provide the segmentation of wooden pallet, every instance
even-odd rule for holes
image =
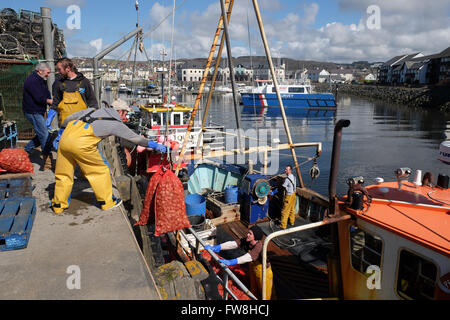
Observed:
[[[17,175],[11,174],[7,174],[9,175],[4,175],[0,176],[0,200],[12,198],[20,198],[31,197],[33,188],[31,182],[31,176],[19,174]]]
[[[32,197],[28,197],[26,198],[12,199],[0,200],[0,251],[6,251],[22,249],[27,247],[31,232],[36,213],[36,200]]]

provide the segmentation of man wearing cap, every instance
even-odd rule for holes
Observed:
[[[63,131],[58,148],[55,175],[56,182],[54,196],[51,207],[55,214],[60,214],[69,207],[70,195],[72,188],[75,167],[78,163],[83,174],[89,182],[102,209],[106,210],[120,205],[122,201],[113,197],[109,165],[98,150],[97,145],[102,139],[113,135],[138,145],[154,149],[163,153],[167,151],[166,147],[143,137],[137,134],[127,127],[121,120],[126,117],[127,110],[119,100],[112,105],[116,108],[103,108],[99,109],[89,108],[75,113],[67,117],[62,125]]]
[[[131,109],[124,100],[120,99],[116,100],[111,104],[111,107],[115,109],[119,114],[120,117],[123,122],[128,122],[127,114],[132,111]]]
[[[217,253],[223,250],[230,250],[240,248],[247,252],[247,253],[237,258],[229,260],[219,259],[220,262],[227,266],[231,266],[239,264],[249,263],[250,282],[251,292],[260,297],[262,288],[262,255],[261,255],[263,246],[261,241],[264,235],[261,229],[257,226],[254,226],[248,229],[247,237],[233,241],[229,241],[218,245],[212,246],[208,245],[204,247]],[[266,283],[266,299],[270,300],[272,295],[273,273],[270,264],[267,262]]]

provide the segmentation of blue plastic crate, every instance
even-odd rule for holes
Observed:
[[[28,244],[36,213],[36,203],[35,198],[31,197],[24,198],[0,200],[0,251],[8,251],[26,248]]]

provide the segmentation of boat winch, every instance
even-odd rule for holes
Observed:
[[[411,175],[412,171],[410,168],[400,168],[395,171],[398,183],[398,190],[401,190],[402,184],[402,180],[408,180],[409,176]]]
[[[269,206],[268,196],[271,190],[271,186],[268,178],[266,175],[256,174],[248,174],[242,181],[239,191],[241,202],[240,208],[241,212],[241,220],[245,221],[250,224],[255,223],[266,218]]]
[[[347,183],[349,187],[347,194],[347,200],[346,205],[350,208],[356,210],[364,210],[364,196],[366,196],[368,202],[371,202],[371,197],[368,192],[366,188],[363,186],[364,182],[364,178],[361,176],[357,176],[359,177],[354,177],[347,179]]]

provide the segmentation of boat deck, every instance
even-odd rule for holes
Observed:
[[[313,242],[317,243],[325,243],[314,233],[310,231],[309,232],[295,233],[278,238],[276,242],[270,242],[268,248],[268,259],[272,267],[274,278],[274,287],[276,299],[294,299],[325,298],[329,298],[329,288],[326,261],[320,261],[317,246],[313,247],[307,246]],[[228,223],[219,225],[217,229],[217,243],[219,243],[245,237],[248,229],[244,223],[240,221],[235,221]],[[220,252],[222,256],[227,259],[234,258],[245,253],[240,249]],[[257,224],[266,235],[274,231],[269,221]],[[295,222],[295,226],[301,225],[307,222],[298,216]],[[291,247],[290,247],[292,237],[301,240]]]
[[[133,235],[126,218],[118,207],[104,213],[94,205],[94,195],[86,180],[76,180],[72,194],[71,207],[61,216],[55,216],[48,207],[54,186],[54,174],[49,171],[41,172],[38,165],[34,164],[35,171],[32,184],[36,186],[32,194],[36,199],[37,211],[28,247],[20,250],[0,252],[0,299],[158,299],[158,294]],[[73,271],[67,273],[69,266],[78,266],[80,271],[80,289],[68,289],[67,283],[73,283]],[[32,156],[32,163],[40,163],[38,156]]]

